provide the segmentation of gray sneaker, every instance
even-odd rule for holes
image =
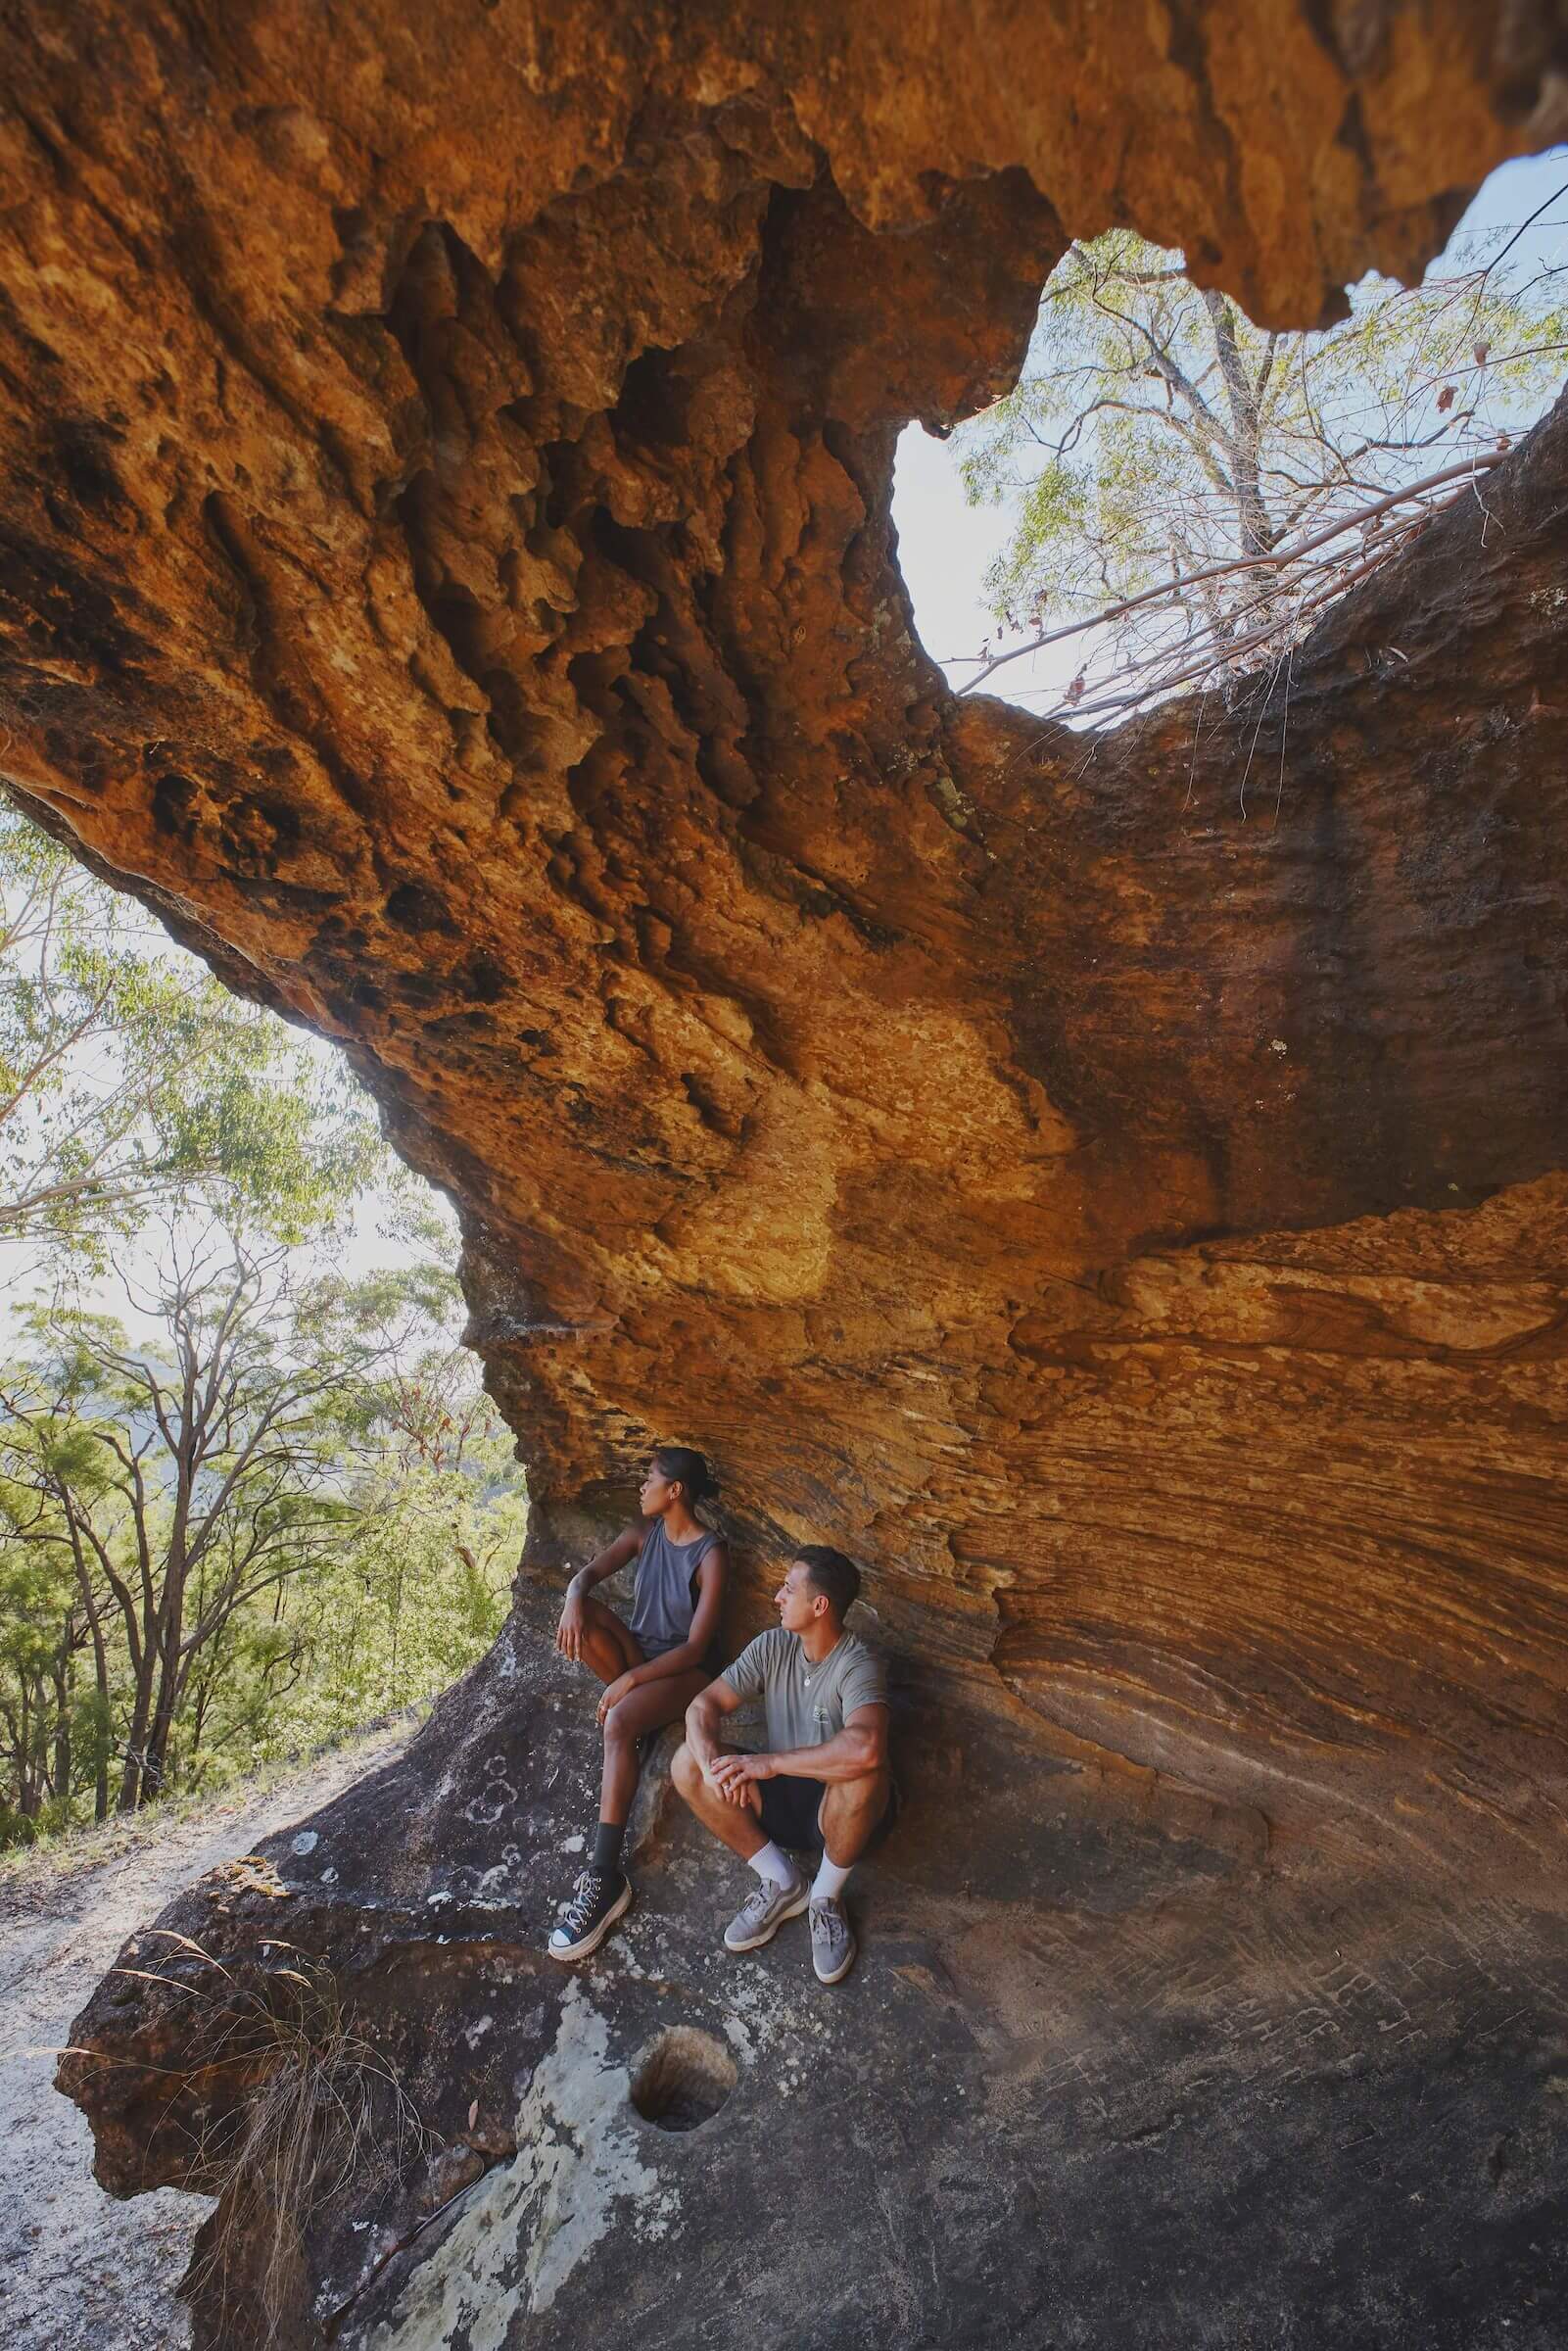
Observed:
[[[770,1942],[781,1925],[805,1909],[810,1899],[810,1887],[804,1879],[798,1878],[790,1888],[781,1888],[770,1881],[759,1881],[725,1933],[724,1943],[732,1953],[745,1953]]]
[[[810,1901],[810,1928],[814,1968],[819,1981],[826,1985],[835,1984],[848,1972],[856,1957],[857,1943],[841,1903],[835,1898],[822,1897]]]

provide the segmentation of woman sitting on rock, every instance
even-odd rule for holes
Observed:
[[[696,1519],[693,1508],[719,1490],[701,1452],[663,1445],[655,1450],[640,1490],[641,1524],[629,1527],[570,1579],[557,1632],[556,1646],[565,1656],[587,1664],[605,1686],[596,1714],[604,1736],[599,1815],[589,1862],[546,1947],[551,1957],[570,1962],[593,1951],[633,1901],[633,1891],[620,1865],[623,1840],[640,1774],[640,1741],[681,1717],[716,1669],[709,1656],[718,1633],[728,1556],[724,1539]],[[590,1592],[635,1558],[637,1568],[630,1625]]]

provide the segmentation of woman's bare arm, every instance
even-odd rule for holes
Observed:
[[[556,1648],[566,1656],[580,1661],[584,1623],[583,1602],[590,1592],[640,1553],[646,1526],[641,1523],[625,1529],[585,1566],[577,1570],[568,1582],[556,1638]]]

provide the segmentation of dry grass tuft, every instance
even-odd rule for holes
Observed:
[[[223,1978],[220,2024],[198,2036],[200,2070],[217,2080],[232,2068],[247,2077],[237,2101],[221,2100],[222,2114],[201,2143],[199,2167],[219,2204],[201,2235],[180,2293],[214,2305],[225,2339],[270,2347],[296,2344],[309,2295],[305,2243],[312,2221],[351,2185],[360,2194],[391,2189],[437,2144],[406,2093],[395,2065],[358,2031],[342,1986],[323,1963],[274,1940],[272,1949],[291,1953],[292,1964],[269,1970],[252,1990],[191,1939],[163,1932],[183,1953]]]

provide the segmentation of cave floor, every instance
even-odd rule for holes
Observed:
[[[390,2013],[439,2015],[449,2064],[472,2064],[476,2109],[512,2098],[516,2153],[503,2156],[340,2309],[340,2340],[376,2351],[588,2345],[613,2310],[616,2340],[680,2351],[758,2339],[803,2350],[1023,2343],[1033,2350],[1491,2351],[1568,2339],[1568,2262],[1560,2238],[1561,2163],[1568,2133],[1568,1967],[1559,1918],[1523,1900],[1306,1851],[1252,1857],[1169,1829],[1086,1774],[1044,1758],[1022,1727],[949,1720],[939,1741],[905,1726],[910,1800],[895,1835],[851,1884],[864,1945],[853,1975],[832,1991],[815,1984],[803,1918],[758,1954],[732,1959],[718,1939],[750,1881],[697,1830],[667,1784],[667,1746],[641,1798],[634,1912],[591,1962],[563,1971],[539,1958],[539,1944],[576,1862],[557,1849],[593,1768],[581,1695],[520,1631],[535,1755],[552,1760],[541,1813],[524,1824],[488,1928],[436,1902],[447,1940],[404,1941],[372,1969]],[[648,2051],[682,2028],[730,2054],[736,2086],[707,2121],[676,2133],[639,2115],[629,2093]],[[496,1786],[498,1758],[468,1737],[469,1770],[441,1786]]]
[[[550,1598],[526,1591],[491,1656],[451,1691],[408,1749],[261,1847],[261,1865],[200,1878],[162,1916],[185,1944],[139,1931],[127,1959],[149,1975],[106,1980],[72,2028],[67,2084],[94,2114],[101,2177],[123,2194],[181,2178],[212,2119],[213,2082],[191,2040],[192,1990],[214,1982],[194,1944],[257,1985],[306,1952],[349,1989],[357,2029],[394,2067],[433,2135],[415,2173],[351,2187],[312,2219],[290,2351],[579,2351],[605,2338],[662,2351],[1023,2345],[1041,2351],[1556,2351],[1568,2336],[1568,2264],[1560,2234],[1562,2158],[1568,2138],[1568,1955],[1552,1890],[1441,1877],[1427,1855],[1251,1845],[1228,1822],[1053,1756],[1028,1716],[913,1699],[894,1733],[906,1806],[893,1836],[851,1881],[862,1953],[842,1986],[817,1986],[803,1918],[740,1960],[719,1940],[749,1880],[691,1821],[667,1779],[672,1733],[644,1776],[629,1844],[637,1905],[592,1960],[566,1970],[542,1952],[593,1813],[597,1745],[589,1691],[549,1647]],[[197,2346],[240,2342],[228,2310],[196,2307]]]

